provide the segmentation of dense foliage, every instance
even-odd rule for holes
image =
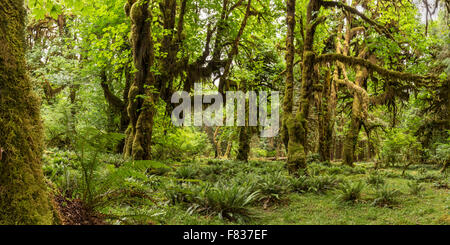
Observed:
[[[0,215],[0,224],[26,223],[90,224],[106,223],[117,224],[449,224],[448,205],[448,164],[450,160],[450,5],[449,1],[299,0],[28,0],[24,9],[20,4],[11,5],[27,20],[22,21],[0,8],[0,16],[17,25],[10,39],[3,38],[6,28],[0,23],[0,162],[19,167],[0,169],[8,181],[0,181],[0,195],[5,190],[22,189],[21,197],[3,194],[11,200],[29,200],[21,204],[28,211],[31,192],[35,193],[38,210],[30,210],[14,219]],[[280,134],[270,138],[261,137],[264,126],[250,124],[250,111],[244,114],[244,126],[211,125],[175,127],[170,118],[177,104],[170,102],[175,91],[186,91],[193,99],[195,84],[201,84],[207,93],[244,92],[253,91],[280,92]],[[20,166],[33,175],[36,183],[18,174]],[[275,99],[271,96],[268,105],[258,104],[271,116],[277,115],[269,106]],[[75,217],[72,213],[81,208],[85,216]],[[10,53],[23,59],[14,64]],[[11,106],[13,96],[19,105]],[[247,106],[251,103],[248,97],[243,104]],[[1,201],[0,208],[9,206]]]

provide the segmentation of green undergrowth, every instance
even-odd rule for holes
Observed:
[[[410,168],[403,174],[401,168],[385,168],[376,170],[373,163],[357,163],[353,168],[334,163],[309,162],[307,171],[302,171],[299,177],[293,177],[288,175],[284,162],[268,161],[253,161],[245,162],[226,160],[203,159],[192,161],[135,161],[125,160],[119,155],[103,154],[97,157],[98,163],[93,175],[92,183],[87,186],[84,182],[79,156],[71,152],[55,150],[47,151],[44,157],[44,172],[47,178],[55,184],[62,193],[73,198],[84,198],[84,193],[90,193],[88,201],[93,208],[104,215],[108,223],[115,224],[187,224],[191,225],[214,224],[450,224],[450,202],[447,173],[439,173],[438,169],[425,165]]]

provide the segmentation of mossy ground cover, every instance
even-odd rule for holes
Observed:
[[[194,161],[153,163],[144,168],[140,167],[131,172],[126,163],[119,156],[103,155],[97,176],[110,176],[110,178],[121,178],[104,190],[95,192],[98,197],[105,197],[101,203],[93,207],[111,224],[152,224],[175,225],[183,224],[192,225],[220,224],[309,225],[398,225],[435,224],[446,225],[450,224],[450,198],[448,185],[449,181],[447,173],[439,173],[439,168],[431,165],[414,165],[402,175],[403,168],[385,168],[374,170],[374,163],[358,163],[353,167],[342,166],[339,162],[327,163],[309,162],[306,175],[298,178],[289,176],[284,162],[262,161],[238,162],[240,161],[203,159]],[[82,180],[68,182],[60,166],[57,171],[49,171],[59,165],[64,165],[73,178],[77,178],[76,160],[65,158],[71,154],[54,153],[56,161],[50,156],[45,156],[47,177],[59,187],[64,187],[71,192],[73,198],[80,197],[81,190],[77,192],[76,188],[82,188]],[[356,200],[349,202],[341,200],[339,194],[344,182],[352,184],[362,182],[363,187]],[[422,186],[415,194],[411,188],[412,183]],[[79,183],[73,188],[67,188],[67,183]]]

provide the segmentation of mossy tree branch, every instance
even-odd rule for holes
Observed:
[[[425,85],[425,82],[434,79],[438,78],[434,75],[427,75],[425,76],[389,70],[377,65],[366,59],[354,57],[345,56],[340,54],[333,53],[331,54],[327,54],[321,55],[316,58],[316,63],[327,63],[331,62],[338,61],[353,67],[358,65],[361,66],[366,67],[369,71],[373,71],[384,77],[389,78],[399,79],[399,80],[415,82]]]
[[[374,27],[374,28],[378,33],[386,35],[389,38],[394,40],[394,39],[387,29],[385,28],[381,25],[368,17],[359,11],[355,8],[347,5],[341,2],[331,1],[323,1],[322,0],[321,5],[326,8],[334,7],[343,9],[353,14],[358,16],[363,19],[363,20],[369,24]]]

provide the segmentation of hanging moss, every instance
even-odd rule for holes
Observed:
[[[367,68],[371,72],[376,72],[380,75],[387,78],[398,79],[408,81],[413,81],[418,83],[433,79],[437,79],[437,77],[430,75],[423,76],[414,74],[395,71],[388,70],[378,65],[377,65],[366,59],[354,57],[338,54],[324,54],[317,57],[316,60],[319,63],[331,62],[338,61],[346,64],[353,67],[360,66]]]
[[[146,20],[153,18],[149,9],[149,2],[141,0],[128,0],[128,6],[124,6],[126,14],[130,17],[132,22],[131,35],[131,41],[133,52],[134,64],[137,70],[134,77],[134,80],[129,89],[127,110],[130,121],[130,125],[126,131],[126,137],[124,149],[124,153],[125,157],[130,157],[136,160],[147,160],[151,158],[151,144],[153,124],[153,120],[155,113],[155,103],[160,98],[148,89],[155,85],[155,79],[150,69],[154,65],[154,60],[151,22]]]
[[[24,54],[25,50],[24,27],[25,16],[24,1],[0,1],[0,55],[0,145],[4,152],[0,164],[0,224],[52,224],[54,219],[51,204],[41,167],[41,157],[43,149],[43,133],[40,115],[40,101],[32,91],[32,87],[29,79],[26,74],[25,58]]]

